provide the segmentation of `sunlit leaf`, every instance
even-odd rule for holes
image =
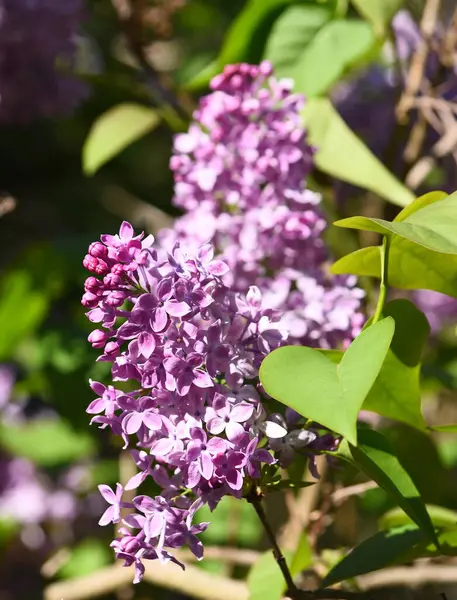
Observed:
[[[308,3],[294,5],[288,8],[278,17],[273,26],[265,47],[264,58],[271,61],[275,68],[276,75],[280,77],[295,77],[299,62],[301,58],[319,30],[328,22],[332,15],[329,5]]]
[[[393,287],[404,289],[428,289],[452,296],[457,298],[457,259],[457,255],[439,253],[425,248],[396,235],[391,242],[389,254],[389,284]],[[372,246],[354,252],[341,258],[332,265],[331,270],[333,274],[352,274],[380,278],[381,274],[380,261],[380,246]]]
[[[322,586],[325,587],[357,576],[384,568],[411,549],[424,538],[423,532],[416,527],[406,526],[378,533],[362,542],[346,555],[326,576],[322,582]]]
[[[382,219],[358,216],[346,218],[335,222],[334,225],[347,228],[371,231],[390,236],[398,236],[421,247],[440,253],[451,254],[457,254],[457,238],[455,234],[457,227],[457,193],[430,203],[413,212],[409,213],[403,220],[390,222]]]
[[[417,488],[410,476],[398,459],[392,446],[386,438],[380,433],[372,430],[361,428],[358,433],[359,445],[355,447],[345,441],[341,444],[338,453],[341,457],[353,463],[377,483],[381,488],[385,490],[398,506],[402,508],[430,539],[435,539],[434,527],[426,510],[425,505]]]
[[[249,593],[249,600],[280,600],[283,596],[285,585],[284,579],[280,569],[271,551],[261,555],[257,561],[252,567],[248,575],[247,582]],[[290,561],[293,553],[285,551],[284,555],[287,561]]]
[[[138,104],[123,103],[118,105],[101,115],[92,126],[85,143],[83,151],[83,170],[88,175],[92,175],[104,164],[110,160],[135,141],[158,126],[161,117],[153,110]]]
[[[394,332],[394,321],[389,317],[364,330],[347,349],[340,363],[336,365],[321,353],[308,347],[288,346],[275,350],[264,359],[260,371],[261,382],[269,395],[294,409],[307,418],[311,419],[348,438],[353,444],[357,443],[356,425],[358,413],[383,364]]]
[[[433,524],[436,528],[453,528],[457,527],[457,512],[441,506],[427,504],[426,507],[429,515]],[[412,520],[401,508],[396,507],[386,513],[380,518],[379,523],[380,529],[387,530],[397,527],[414,524]]]
[[[27,458],[38,465],[48,467],[63,464],[89,456],[94,452],[95,446],[88,434],[84,434],[74,431],[64,420],[57,419],[39,419],[23,424],[4,424],[0,426],[0,446],[12,454]]]
[[[387,26],[394,15],[401,8],[405,2],[405,0],[351,0],[354,5],[360,13],[364,17],[373,24],[377,33],[380,35],[384,34]]]
[[[346,71],[350,67],[370,50],[375,42],[373,30],[367,23],[359,20],[340,20],[331,21],[325,24],[308,43],[303,43],[294,63],[284,74],[294,79],[296,92],[306,93],[307,98],[320,95],[327,91]],[[283,35],[287,41],[289,34],[288,30],[284,30]]]
[[[414,196],[373,154],[367,147],[346,124],[327,98],[313,98],[306,103],[303,113],[304,122],[309,131],[310,142],[316,146],[317,150],[315,157],[316,164],[319,169],[339,179],[374,192],[394,204],[401,206],[405,206],[414,200]]]
[[[103,540],[97,539],[87,538],[71,550],[70,554],[67,560],[58,571],[57,576],[67,579],[89,574],[111,563],[112,561],[112,554]]]

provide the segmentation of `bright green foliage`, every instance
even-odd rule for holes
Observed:
[[[391,564],[399,557],[403,555],[425,537],[422,531],[413,526],[399,527],[386,532],[380,532],[362,542],[348,554],[327,574],[322,583],[324,587],[367,573],[381,569]]]
[[[220,69],[226,64],[248,61],[253,59],[250,55],[250,47],[253,42],[253,38],[260,37],[265,41],[271,25],[271,21],[286,7],[294,3],[294,0],[249,0],[244,8],[239,14],[232,24],[224,40],[218,59],[218,65]]]
[[[268,39],[265,55],[274,65],[279,76],[288,76],[294,79],[296,91],[304,93],[309,97],[323,94],[336,82],[343,73],[370,50],[375,41],[372,29],[367,23],[359,20],[329,20],[331,13],[328,7],[324,5],[305,4],[291,7],[278,18]]]
[[[457,512],[441,506],[427,504],[426,507],[433,524],[437,528],[450,528],[457,527]],[[380,529],[387,530],[397,527],[414,524],[409,516],[401,509],[397,507],[389,511],[382,516],[379,522]]]
[[[356,216],[334,222],[336,226],[375,232],[385,235],[401,237],[420,246],[436,252],[448,254],[457,254],[457,237],[455,233],[457,229],[457,193],[430,203],[409,214],[400,221],[391,222],[380,219]]]
[[[74,430],[62,419],[38,419],[25,424],[9,424],[0,426],[0,446],[15,455],[27,458],[40,466],[49,467],[64,464],[82,458],[88,457],[94,452],[95,448],[93,441],[86,432],[82,433]]]
[[[160,121],[160,118],[156,111],[138,104],[125,103],[116,106],[99,117],[92,127],[85,142],[83,153],[83,170],[88,175],[92,175],[102,166],[139,138],[156,128]]]
[[[389,494],[396,504],[402,508],[430,539],[435,539],[434,528],[418,490],[408,473],[400,463],[390,443],[381,433],[371,430],[361,428],[358,433],[359,441],[359,447],[352,446],[344,440],[338,451],[338,455],[354,464],[364,472]]]
[[[430,330],[426,317],[413,303],[405,299],[398,299],[386,304],[383,312],[384,316],[391,316],[395,321],[395,331],[391,346],[380,371],[370,391],[363,404],[362,408],[392,419],[400,421],[421,429],[425,429],[425,423],[421,410],[420,375],[420,368],[421,354]],[[343,352],[335,350],[318,350],[325,356],[337,364],[342,360]]]
[[[248,575],[247,583],[249,591],[249,600],[280,600],[284,592],[285,584],[283,576],[271,551],[261,555],[250,571]],[[292,557],[292,553],[287,551],[283,553],[288,563]]]
[[[257,543],[261,537],[262,531],[260,522],[255,512],[250,504],[246,502],[241,502],[234,498],[228,497],[224,497],[214,511],[210,511],[207,505],[203,506],[198,513],[198,517],[202,522],[207,521],[211,522],[211,526],[202,535],[202,539],[204,543],[217,544],[231,544],[235,540],[240,545],[246,547],[251,547]],[[230,521],[231,527],[226,526]]]
[[[394,321],[389,317],[364,330],[347,349],[340,363],[337,365],[318,351],[307,347],[289,346],[277,349],[265,358],[260,368],[260,379],[267,393],[306,417],[322,424],[346,437],[353,444],[357,443],[356,423],[358,413],[382,366],[394,333]]]
[[[420,373],[421,355],[430,331],[430,327],[424,314],[416,308],[413,303],[405,299],[399,299],[388,303],[384,308],[383,315],[392,317],[395,321],[395,331],[391,346],[381,370],[369,394],[364,403],[363,408],[377,413],[391,419],[402,421],[408,424],[422,429],[426,426],[421,410]]]
[[[310,44],[321,29],[330,19],[332,15],[329,5],[321,4],[304,3],[291,6],[284,11],[275,22],[268,38],[264,53],[264,58],[271,61],[275,68],[276,75],[280,77],[284,76],[289,77],[297,68],[298,62],[306,52]]]
[[[309,131],[311,143],[317,147],[315,158],[316,165],[322,171],[349,183],[365,188],[375,193],[396,205],[405,206],[412,202],[414,197],[410,191],[378,160],[361,140],[356,136],[339,115],[328,99],[322,98],[308,100],[303,111],[304,122]]]
[[[381,35],[385,33],[385,30],[391,19],[395,14],[404,4],[404,0],[351,0],[353,4],[360,13],[362,15],[374,25],[377,34]]]
[[[100,539],[87,538],[72,549],[67,561],[62,566],[58,572],[58,577],[67,578],[83,576],[95,571],[100,568],[112,563],[112,554],[104,541]]]
[[[446,424],[444,425],[433,426],[429,427],[429,429],[434,431],[452,433],[457,433],[457,424]]]
[[[389,256],[389,284],[393,287],[404,289],[427,289],[443,293],[457,298],[457,281],[455,275],[457,271],[457,256],[435,252],[395,235],[390,245]],[[331,270],[333,274],[345,274],[349,273],[361,276],[370,276],[380,278],[380,246],[361,249],[343,257],[332,265]]]

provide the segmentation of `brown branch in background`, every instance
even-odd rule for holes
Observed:
[[[187,566],[185,571],[173,564],[162,565],[157,560],[152,564],[146,566],[144,580],[155,585],[203,600],[249,600],[248,588],[244,583],[230,579],[216,576],[194,566]],[[132,569],[117,564],[97,571],[89,575],[51,584],[45,589],[44,600],[83,600],[95,598],[102,595],[111,593],[132,582],[133,574]]]
[[[175,112],[177,120],[177,125],[185,125],[191,116],[191,112],[183,106],[173,90],[163,84],[161,78],[148,59],[145,49],[145,34],[144,30],[143,17],[146,7],[144,0],[111,0],[116,13],[129,50],[142,72],[144,82],[147,86],[155,102],[159,107],[164,105],[169,107]]]
[[[311,514],[318,501],[321,486],[325,476],[327,465],[327,459],[323,456],[318,456],[316,459],[318,471],[322,477],[313,486],[301,489],[296,498],[292,490],[288,490],[285,495],[286,503],[290,517],[284,527],[280,539],[280,545],[285,549],[294,551],[296,549],[303,531],[309,524]],[[305,475],[305,481],[313,481],[313,479],[308,471]]]
[[[419,90],[424,77],[426,62],[430,46],[430,42],[436,26],[439,10],[441,0],[427,0],[423,13],[420,25],[422,37],[414,54],[406,77],[404,93],[403,92],[396,108],[397,118],[400,123],[405,122],[407,115],[413,104],[413,100]]]

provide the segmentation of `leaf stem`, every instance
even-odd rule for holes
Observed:
[[[262,494],[260,490],[257,486],[254,485],[246,499],[252,504],[261,522],[272,548],[274,557],[282,573],[288,588],[287,591],[291,597],[296,598],[298,592],[287,564],[286,560],[279,547],[272,529],[268,521],[262,502]]]
[[[383,310],[387,294],[388,284],[388,265],[389,255],[390,239],[387,235],[383,237],[380,253],[381,263],[381,280],[378,300],[374,316],[373,317],[372,324],[374,324],[380,320]]]

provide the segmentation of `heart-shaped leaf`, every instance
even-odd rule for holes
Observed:
[[[394,333],[394,319],[388,317],[364,330],[353,342],[346,351],[340,363],[336,364],[317,350],[306,347],[288,346],[275,350],[264,359],[260,371],[260,379],[267,393],[306,417],[315,421],[344,436],[353,444],[357,444],[357,433],[356,428],[357,416],[383,364]]]
[[[455,233],[457,229],[457,193],[423,205],[419,210],[410,211],[401,221],[388,221],[381,219],[357,216],[335,221],[335,226],[377,232],[383,235],[395,235],[427,249],[437,252],[448,254],[457,254],[457,237]]]
[[[361,428],[358,433],[360,446],[356,447],[344,440],[337,451],[338,456],[352,463],[364,472],[389,494],[396,504],[402,508],[430,539],[436,541],[436,536],[434,528],[418,489],[408,473],[400,462],[392,446],[385,436],[376,431]]]
[[[424,535],[422,531],[413,526],[406,526],[387,531],[379,532],[359,544],[331,569],[322,582],[322,586],[327,586],[367,573],[383,568],[391,564],[399,557],[403,555],[424,539]]]
[[[395,331],[389,351],[378,375],[363,404],[362,408],[376,413],[391,419],[401,421],[422,430],[426,427],[421,410],[420,377],[420,363],[422,350],[429,334],[430,328],[425,316],[411,301],[404,299],[399,299],[388,303],[384,306],[383,317],[392,316],[395,321]],[[344,355],[342,351],[330,350],[320,350],[327,358],[338,364]]]

